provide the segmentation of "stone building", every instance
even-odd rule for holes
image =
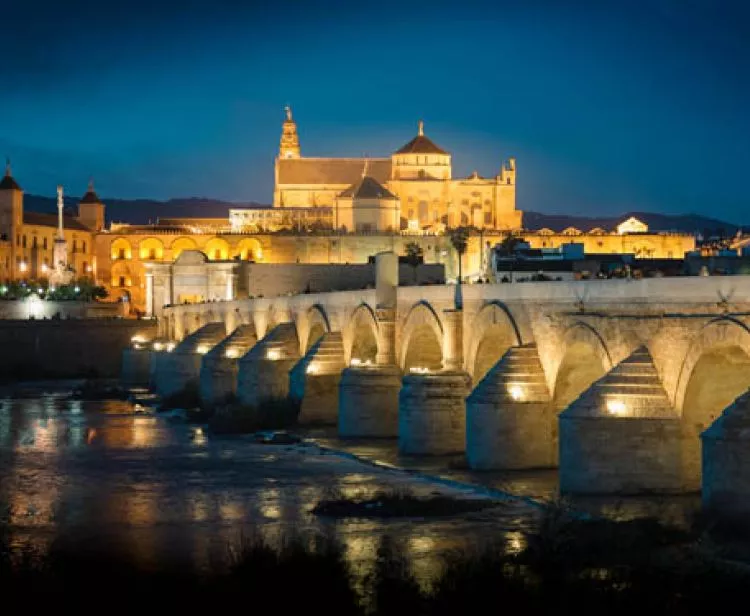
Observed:
[[[0,280],[13,280],[46,278],[54,267],[54,250],[59,217],[53,214],[25,211],[23,204],[23,190],[13,177],[8,162],[4,176],[0,182]],[[67,263],[74,269],[76,277],[97,277],[97,263],[95,249],[95,235],[104,229],[104,207],[90,183],[88,190],[79,203],[77,216],[63,215],[64,238],[67,248]]]
[[[146,269],[152,265],[174,263],[184,251],[202,251],[207,264],[242,261],[269,264],[362,264],[378,252],[391,251],[404,255],[408,243],[416,242],[422,249],[425,263],[444,265],[446,279],[454,279],[458,272],[458,258],[445,229],[463,225],[474,226],[463,260],[463,274],[470,279],[486,275],[488,250],[512,233],[524,238],[534,248],[555,248],[568,243],[582,243],[586,253],[626,253],[649,258],[681,258],[696,247],[693,235],[652,233],[638,220],[628,220],[615,230],[592,229],[586,232],[578,229],[523,231],[521,211],[515,209],[516,169],[514,158],[502,165],[496,177],[484,178],[475,173],[467,178],[453,178],[450,154],[426,136],[421,121],[416,136],[387,158],[309,158],[301,155],[296,123],[288,109],[275,166],[275,187],[272,207],[231,209],[228,218],[161,218],[154,225],[111,224],[105,228],[105,208],[92,186],[80,200],[76,216],[64,216],[64,232],[68,250],[68,260],[78,275],[88,275],[107,288],[113,298],[126,298],[135,310],[146,312],[149,296]],[[23,211],[23,192],[8,169],[0,184],[0,280],[37,279],[46,277],[52,265],[56,216]],[[216,297],[226,296],[222,283],[217,283]],[[196,291],[194,299],[209,297]]]
[[[493,178],[482,178],[475,172],[466,178],[453,178],[450,154],[424,134],[424,124],[420,120],[417,135],[387,158],[323,158],[302,156],[297,129],[291,110],[287,107],[278,156],[275,165],[275,185],[273,207],[278,208],[321,208],[321,214],[330,216],[329,211],[347,207],[346,196],[351,193],[364,175],[383,187],[400,201],[399,223],[394,229],[439,230],[446,227],[467,226],[496,230],[515,230],[521,228],[522,213],[515,207],[516,173],[515,158],[510,158]],[[334,229],[345,227],[346,215],[337,216],[334,211]],[[372,226],[379,221],[364,222],[374,231],[386,231],[392,225]],[[382,222],[391,222],[388,214]],[[386,209],[394,203],[382,204]]]

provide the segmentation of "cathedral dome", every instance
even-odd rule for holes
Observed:
[[[424,135],[423,124],[421,120],[419,123],[418,135],[394,153],[397,154],[432,154],[447,155],[448,153],[434,143],[434,142]]]
[[[4,177],[0,181],[0,190],[22,190],[11,174],[10,162],[8,161],[6,164],[6,169]]]

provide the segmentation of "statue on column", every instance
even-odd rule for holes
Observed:
[[[49,280],[50,284],[59,285],[69,284],[72,280],[74,276],[74,270],[68,265],[67,250],[67,244],[64,236],[63,215],[63,187],[58,185],[57,189],[58,227],[53,249],[53,265]]]

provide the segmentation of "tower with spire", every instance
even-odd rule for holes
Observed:
[[[105,207],[95,191],[94,186],[93,179],[90,179],[88,186],[87,191],[81,199],[78,205],[78,218],[80,222],[93,231],[103,231],[105,223]]]
[[[291,107],[287,105],[285,111],[286,116],[282,126],[282,133],[280,141],[279,157],[283,159],[300,158],[300,147],[296,124],[293,119]]]

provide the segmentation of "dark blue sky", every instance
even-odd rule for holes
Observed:
[[[2,0],[3,32],[1,40],[3,83],[0,95],[0,154],[10,155],[17,179],[29,193],[52,195],[59,181],[73,194],[82,192],[91,174],[103,196],[160,198],[200,196],[269,203],[284,104],[292,104],[305,155],[387,155],[415,135],[417,119],[424,118],[428,136],[453,153],[454,174],[496,174],[502,159],[514,154],[518,161],[518,205],[521,209],[582,214],[613,214],[628,210],[701,213],[748,224],[750,151],[750,10],[741,2],[703,0],[553,1],[395,3],[391,1],[306,3],[292,1],[257,4],[219,0],[198,2],[43,0]]]

